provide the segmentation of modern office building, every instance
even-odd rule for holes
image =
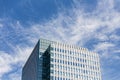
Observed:
[[[34,49],[22,70],[22,80],[102,80],[101,78],[100,63],[99,59],[99,55],[96,53],[88,51],[88,49],[84,48],[80,48],[80,47],[68,44],[61,43],[47,40],[43,39],[40,39]]]

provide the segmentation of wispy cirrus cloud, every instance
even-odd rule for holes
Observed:
[[[52,40],[74,44],[89,48],[88,46],[92,47],[92,49],[90,48],[92,50],[99,53],[101,57],[102,61],[103,79],[106,80],[118,80],[120,76],[120,75],[114,74],[116,76],[112,76],[114,72],[118,73],[120,72],[117,72],[118,68],[116,68],[120,63],[114,63],[114,61],[116,61],[120,60],[118,41],[119,42],[120,35],[116,34],[116,30],[120,30],[120,15],[119,11],[115,8],[116,5],[114,0],[109,0],[111,1],[105,0],[101,0],[96,2],[96,8],[95,8],[89,12],[84,11],[85,4],[84,7],[80,6],[79,1],[75,0],[73,0],[73,7],[69,10],[64,9],[59,12],[58,15],[53,16],[48,20],[42,23],[34,23],[30,22],[29,26],[31,27],[26,27],[26,25],[21,24],[19,20],[18,21],[14,21],[14,20],[7,23],[6,27],[1,27],[0,30],[0,37],[1,41],[0,44],[4,46],[3,41],[7,46],[7,48],[11,48],[12,52],[6,52],[3,50],[0,51],[0,60],[2,64],[0,64],[0,69],[2,69],[2,71],[0,71],[0,79],[4,79],[5,74],[8,74],[8,78],[11,80],[18,80],[17,78],[13,78],[13,76],[19,77],[19,80],[20,80],[20,75],[21,69],[17,71],[12,73],[13,72],[15,68],[10,65],[16,65],[16,67],[22,68],[23,65],[33,48],[39,38],[43,38]],[[0,46],[1,50],[3,46]],[[115,64],[113,68],[112,65]],[[3,22],[6,23],[6,21]],[[7,32],[2,32],[5,31]],[[8,64],[3,64],[6,63]],[[109,65],[107,64],[110,63]]]
[[[5,51],[0,51],[0,79],[2,80],[6,80],[10,79],[15,80],[20,79],[18,80],[20,80],[21,75],[20,77],[21,73],[20,75],[21,71],[21,66],[22,68],[24,63],[25,65],[25,62],[30,54],[32,50],[32,48],[30,47],[25,47],[24,49],[24,46],[20,47],[21,46],[16,46],[15,45],[13,54],[4,52]],[[18,74],[19,76],[19,78],[18,78]],[[10,77],[13,76],[15,77]],[[19,71],[19,74],[18,73]]]

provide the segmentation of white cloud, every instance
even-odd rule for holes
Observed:
[[[81,8],[77,7],[78,8],[73,8],[71,11],[67,10],[74,16],[70,16],[63,12],[58,14],[59,15],[55,18],[50,18],[52,19],[47,22],[42,24],[35,24],[31,25],[31,28],[27,29],[26,28],[26,32],[30,35],[26,37],[28,38],[28,40],[35,43],[39,38],[39,37],[53,40],[62,41],[74,44],[77,44],[79,42],[80,46],[85,46],[83,45],[91,39],[95,38],[99,40],[98,45],[99,48],[95,49],[98,50],[98,51],[102,49],[99,47],[103,46],[102,48],[109,50],[108,46],[116,47],[115,46],[116,45],[108,42],[114,37],[115,40],[119,40],[117,39],[120,37],[115,34],[114,33],[116,29],[120,28],[119,26],[120,24],[120,13],[117,12],[119,11],[114,10],[114,0],[109,1],[107,0],[100,0],[98,3],[98,5],[95,11],[91,13],[86,13],[83,11],[81,11]],[[105,42],[107,43],[102,43]],[[114,46],[112,46],[113,44]],[[76,1],[75,2],[76,4]]]
[[[114,47],[115,45],[111,43],[106,42],[102,42],[102,43],[97,44],[95,47],[97,51],[100,50],[107,50],[111,47]]]
[[[112,40],[119,41],[120,40],[120,36],[114,34],[110,36],[111,41]]]
[[[111,48],[115,47],[115,44],[107,42],[104,42],[100,43],[94,46],[95,50],[94,48],[95,52],[101,52],[101,56],[102,58],[106,58],[106,59],[111,57],[111,55],[110,51],[114,49]]]
[[[20,73],[14,72],[16,73],[13,73],[8,76],[10,78],[8,79],[15,80],[21,80],[21,78]]]
[[[5,53],[4,51],[0,51],[0,70],[1,68],[0,73],[0,79],[2,79],[2,76],[5,74],[14,70],[14,67],[11,65],[18,65],[15,67],[23,67],[23,65],[27,59],[32,50],[32,48],[30,47],[21,47],[17,46],[15,47],[14,48],[14,53]],[[12,80],[18,80],[16,77],[16,79],[10,78]],[[13,75],[12,75],[12,73],[9,75],[12,76],[15,76]],[[19,69],[17,70],[22,70],[20,69]],[[19,76],[20,78],[20,73]],[[14,74],[16,73],[13,73]],[[17,75],[18,77],[18,74]]]
[[[0,80],[2,76],[2,75],[7,72],[12,70],[10,65],[9,67],[10,62],[11,64],[12,57],[8,54],[4,52],[0,51]]]
[[[118,59],[120,58],[114,54],[111,53],[110,50],[116,49],[116,44],[109,41],[112,39],[114,39],[114,41],[119,41],[120,37],[115,34],[114,33],[116,29],[120,28],[120,14],[118,11],[114,10],[114,0],[109,0],[111,1],[105,0],[100,0],[96,9],[96,10],[91,13],[86,13],[78,7],[77,8],[73,8],[70,12],[72,16],[70,16],[63,12],[59,13],[57,17],[53,18],[50,20],[44,23],[31,24],[29,28],[24,28],[19,21],[15,21],[17,22],[13,24],[13,23],[10,24],[15,31],[15,34],[18,34],[18,36],[23,35],[25,35],[21,37],[27,39],[27,43],[28,42],[32,44],[35,44],[39,38],[43,38],[57,41],[70,43],[73,44],[78,44],[78,41],[80,46],[84,46],[89,40],[95,38],[96,40],[97,38],[99,42],[95,45],[94,46],[94,51],[98,52],[101,51],[104,53],[100,53],[103,58],[109,58],[113,59],[112,56],[116,57]],[[17,64],[18,62],[22,63],[19,65],[24,65],[25,62],[31,52],[32,48],[33,50],[33,46],[31,47],[25,46],[23,47],[18,45],[15,47],[13,47],[15,45],[12,45],[14,52],[15,53],[6,53],[3,51],[0,52],[0,69],[2,69],[2,71],[0,71],[1,78],[5,73],[9,72],[15,68],[11,67],[11,64]],[[11,73],[11,80],[16,80],[12,78],[15,75],[19,78],[18,74],[14,74],[12,75]],[[77,0],[74,1],[77,3],[79,3],[75,1]],[[8,33],[7,35],[9,35]],[[8,42],[7,44],[9,44]],[[112,52],[114,52],[113,50]],[[4,64],[5,63],[7,64]]]

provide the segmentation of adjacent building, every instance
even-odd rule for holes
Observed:
[[[89,51],[87,50],[89,49],[79,47],[74,45],[67,44],[51,41],[43,39],[40,39],[34,49],[22,70],[22,80],[102,80],[101,77],[100,64],[99,55],[96,53]]]

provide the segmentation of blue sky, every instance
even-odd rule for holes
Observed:
[[[21,71],[23,66],[34,47],[39,38],[43,38],[47,39],[66,43],[70,43],[76,45],[87,48],[92,51],[96,52],[100,55],[102,76],[103,80],[120,80],[120,47],[120,0],[0,0],[0,80],[21,80]]]

